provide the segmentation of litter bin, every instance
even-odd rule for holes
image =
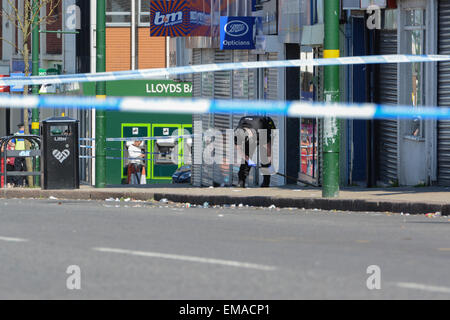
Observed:
[[[42,189],[78,189],[80,184],[79,175],[79,121],[68,117],[52,117],[41,122],[42,160]]]

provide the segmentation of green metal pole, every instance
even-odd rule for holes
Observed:
[[[33,0],[32,5],[33,18],[32,25],[32,34],[31,32],[32,40],[32,76],[39,76],[39,41],[40,43],[39,34],[39,27],[38,23],[39,15],[35,14],[39,9],[39,0]],[[40,134],[39,124],[40,118],[39,108],[33,108],[32,113],[31,134],[36,135]],[[32,95],[39,95],[39,85],[33,85],[32,90]],[[35,164],[35,171],[40,171],[40,159],[36,157]],[[40,185],[40,178],[35,176],[35,181],[36,185]]]
[[[339,155],[340,143],[339,120],[335,117],[325,117],[324,122],[323,155],[323,179],[322,196],[328,198],[339,197]],[[324,0],[325,33],[324,46],[324,58],[334,58],[339,57],[339,24],[340,0]],[[334,103],[339,102],[340,97],[339,70],[339,66],[324,66],[324,94],[326,103]]]
[[[95,140],[96,144],[95,151],[95,188],[102,188],[106,186],[106,139],[105,132],[106,126],[105,111],[101,110],[96,110],[96,133]],[[106,27],[105,23],[106,17],[105,13],[106,9],[105,0],[97,0],[97,15],[96,38],[96,72],[105,72],[106,68],[106,63],[105,59],[106,51],[106,35],[105,31]],[[106,94],[106,82],[96,82],[96,94],[97,98],[105,98]]]

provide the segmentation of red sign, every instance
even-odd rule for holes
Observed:
[[[0,86],[0,92],[10,92],[10,86]],[[5,77],[9,77],[9,75],[0,75],[1,78]]]

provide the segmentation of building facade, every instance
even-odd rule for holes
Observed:
[[[53,73],[75,73],[76,69],[75,34],[69,34],[53,33],[56,31],[65,29],[64,20],[73,14],[71,12],[72,7],[76,4],[76,0],[69,0],[67,1],[62,1],[52,12],[48,6],[40,9],[40,18],[49,17],[49,22],[40,25],[40,36],[39,67],[41,72],[49,71]],[[12,1],[2,0],[0,3],[0,11],[3,13],[0,16],[0,33],[2,37],[0,48],[0,70],[1,76],[9,77],[12,73],[25,73],[25,68],[24,59],[21,52],[18,48],[22,47],[24,36],[16,24],[13,13],[17,9],[23,17],[24,5],[24,1]],[[23,122],[24,113],[19,110],[0,109],[0,137],[15,132],[17,123]],[[6,87],[1,89],[2,94],[21,94],[24,92],[18,88],[13,88]],[[51,111],[45,110],[41,110],[41,117],[48,117],[60,112],[60,110]],[[27,44],[30,49],[29,62],[31,71],[31,37],[30,35]]]

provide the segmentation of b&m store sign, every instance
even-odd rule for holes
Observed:
[[[189,12],[188,1],[186,0],[171,1],[161,0],[150,1],[150,36],[161,36],[180,37],[186,36],[190,33]]]
[[[152,0],[150,3],[150,36],[154,37],[163,36],[177,37],[196,36],[210,36],[211,21],[210,6],[209,1],[201,0]]]

